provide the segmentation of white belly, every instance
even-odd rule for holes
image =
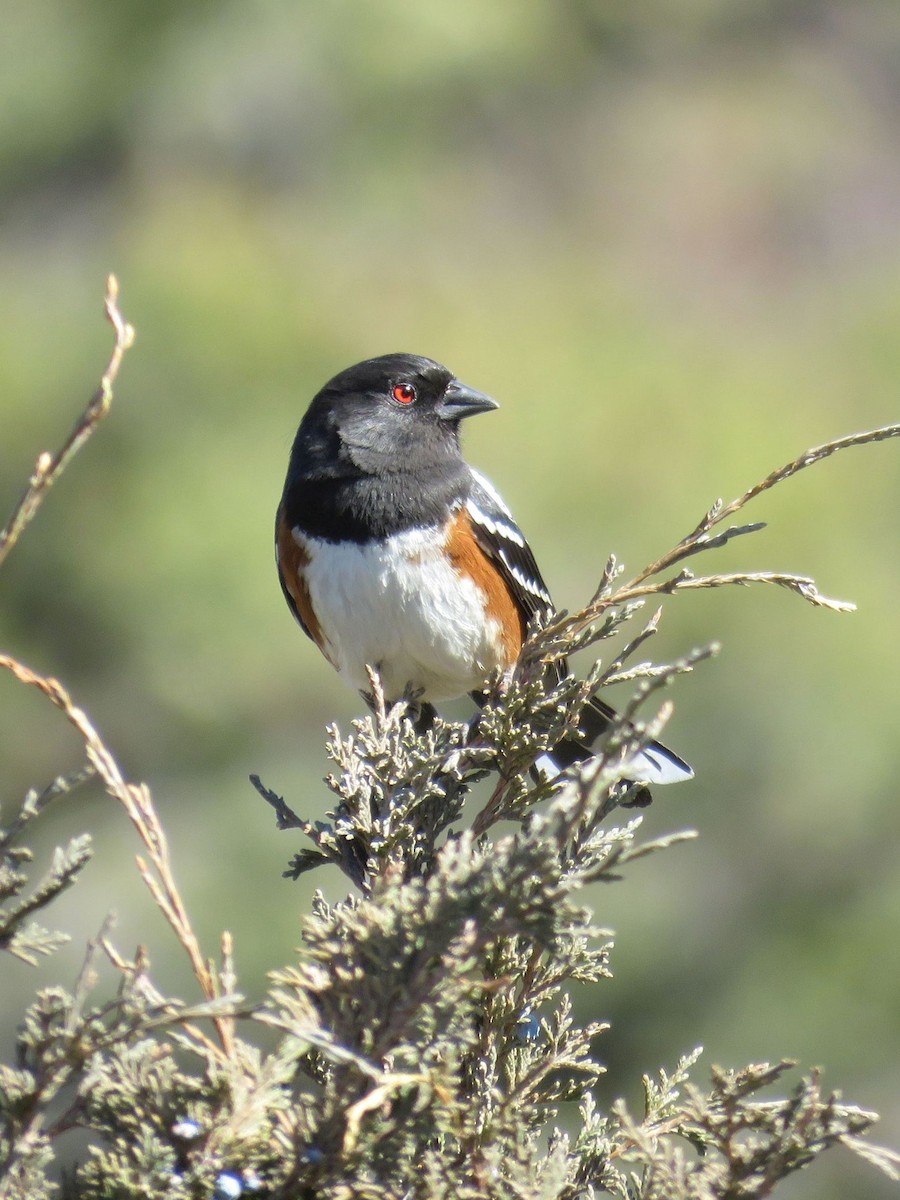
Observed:
[[[438,701],[454,698],[481,686],[501,663],[499,623],[485,616],[485,596],[474,582],[459,574],[436,547],[433,529],[425,534],[413,531],[393,536],[379,548],[348,543],[328,544],[306,537],[300,542],[310,556],[305,573],[311,603],[326,642],[325,651],[337,670],[354,688],[370,691],[366,665],[378,669],[388,699],[399,699],[407,689],[421,691],[424,699]]]

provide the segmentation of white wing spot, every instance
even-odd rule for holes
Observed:
[[[549,605],[552,605],[552,600],[545,588],[532,577],[525,574],[519,567],[509,562],[504,555],[504,564],[522,588],[536,596]]]
[[[511,520],[513,520],[512,513],[495,487],[487,478],[474,468],[470,468],[471,474],[476,481],[483,489],[501,512]]]
[[[470,498],[467,502],[467,507],[473,520],[491,533],[500,537],[521,547],[525,545],[524,537],[516,526],[486,513]]]

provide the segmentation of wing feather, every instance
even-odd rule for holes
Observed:
[[[554,609],[551,596],[528,543],[509,510],[490,482],[472,469],[470,490],[466,505],[474,533],[481,547],[500,569],[508,586],[526,621],[537,615],[546,616]]]

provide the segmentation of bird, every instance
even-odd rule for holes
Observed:
[[[430,358],[394,352],[362,361],[338,373],[315,394],[295,434],[276,520],[276,562],[282,591],[293,616],[342,678],[371,702],[369,668],[377,670],[386,701],[415,697],[421,711],[434,712],[433,704],[470,694],[480,705],[495,673],[511,673],[533,620],[549,618],[555,607],[528,542],[493,483],[464,460],[459,440],[462,420],[500,407],[493,398],[462,383],[448,368]],[[543,762],[557,772],[596,753],[594,744],[615,718],[615,710],[594,696],[584,708],[578,736],[560,743]],[[651,741],[628,762],[629,783],[668,783],[691,778],[694,772],[676,753]]]

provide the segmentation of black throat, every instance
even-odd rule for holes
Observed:
[[[461,458],[430,467],[427,472],[395,471],[376,474],[352,474],[321,478],[310,478],[289,470],[282,505],[282,514],[290,526],[311,537],[326,541],[364,543],[385,538],[417,527],[444,525],[455,507],[467,498],[469,471]]]

